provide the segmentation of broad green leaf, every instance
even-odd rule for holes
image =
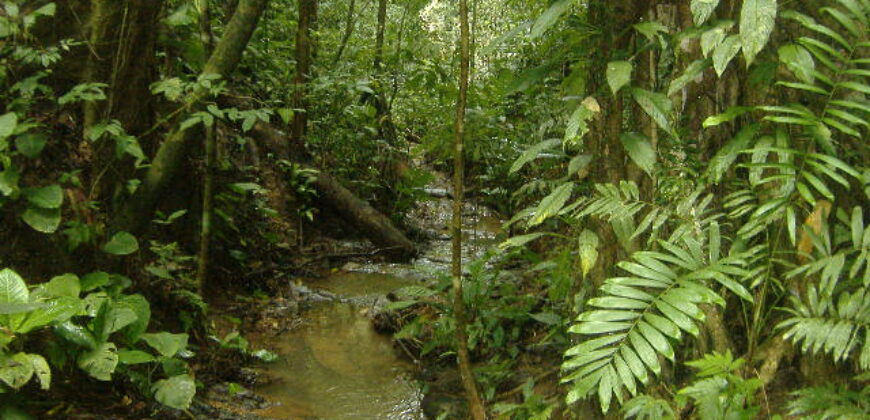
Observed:
[[[114,255],[128,255],[138,251],[139,247],[138,241],[132,234],[125,232],[118,232],[103,246],[102,250],[107,253]]]
[[[79,294],[81,291],[81,287],[79,279],[76,275],[69,273],[52,278],[49,282],[44,285],[44,290],[50,295],[56,297],[65,296],[78,298]]]
[[[703,25],[713,13],[721,0],[691,0],[690,6],[693,17],[694,25],[699,26]]]
[[[131,365],[147,363],[152,362],[156,360],[151,354],[141,351],[137,350],[122,350],[118,352],[119,362],[122,364]]]
[[[620,137],[621,143],[634,163],[652,177],[654,176],[655,168],[657,157],[656,151],[652,145],[651,140],[647,137],[641,134],[632,132],[625,132]]]
[[[47,391],[50,387],[51,381],[51,370],[47,362],[44,357],[38,354],[24,354],[31,365],[34,373],[40,384],[40,388]]]
[[[795,44],[788,44],[779,48],[778,52],[779,60],[800,80],[806,83],[810,84],[814,83],[815,62],[809,52],[802,46]]]
[[[78,346],[90,349],[96,348],[97,343],[91,332],[81,326],[68,321],[54,326],[54,332],[62,338]]]
[[[188,409],[196,392],[196,387],[195,382],[191,376],[187,375],[178,375],[155,383],[152,389],[155,399],[162,404],[175,409],[183,410]]]
[[[141,295],[137,294],[123,296],[118,301],[128,306],[136,314],[136,320],[123,328],[122,332],[131,343],[137,342],[141,336],[146,331],[150,321],[151,313],[150,305],[147,299]]]
[[[733,21],[728,20],[720,22],[713,28],[706,31],[701,35],[700,42],[702,53],[705,58],[708,58],[713,51],[721,44],[728,34],[728,32],[733,26]]]
[[[759,125],[752,124],[745,127],[723,146],[710,161],[708,165],[707,175],[711,181],[717,184],[722,180],[722,178],[742,151],[748,148],[759,130]]]
[[[713,64],[717,75],[721,77],[730,62],[737,54],[741,50],[740,37],[737,35],[730,35],[723,40],[713,51]]]
[[[671,96],[683,89],[683,88],[703,74],[704,70],[708,68],[710,64],[709,60],[701,59],[703,60],[697,60],[689,64],[684,72],[678,77],[671,82],[668,91],[667,96]]]
[[[549,139],[538,143],[530,147],[520,155],[520,156],[512,165],[509,171],[511,174],[516,172],[523,168],[528,163],[536,159],[541,152],[555,147],[562,144],[562,139]]]
[[[61,219],[61,211],[57,208],[49,209],[33,207],[29,207],[21,215],[22,220],[35,230],[47,234],[54,233],[60,225]]]
[[[573,3],[573,0],[559,0],[551,5],[535,22],[530,33],[530,38],[534,39],[540,36],[555,24],[562,15],[567,12],[567,11]]]
[[[569,176],[577,175],[578,177],[582,177],[581,172],[586,169],[593,159],[592,155],[586,154],[578,155],[571,159],[568,166],[568,172]]]
[[[162,355],[166,357],[173,357],[180,351],[186,348],[188,340],[188,334],[174,334],[166,332],[156,333],[142,334],[141,337],[147,344],[156,350]]]
[[[636,88],[631,90],[633,97],[638,104],[653,120],[661,128],[670,134],[675,135],[670,122],[673,112],[673,104],[669,98],[663,94],[642,89]]]
[[[107,341],[112,333],[116,332],[133,323],[138,319],[136,312],[129,304],[119,300],[116,301],[106,300],[100,308],[94,321],[94,331],[98,341]]]
[[[633,28],[646,37],[650,41],[654,40],[659,33],[666,33],[669,31],[667,27],[660,23],[655,21],[651,21],[649,22],[644,22],[634,25]]]
[[[80,279],[81,290],[87,292],[106,285],[110,282],[110,277],[108,273],[100,271],[96,271],[85,275]]]
[[[92,377],[102,381],[109,381],[118,364],[119,359],[115,344],[111,343],[101,343],[94,349],[81,354],[78,359],[78,366]]]
[[[9,137],[15,130],[17,126],[18,121],[17,116],[14,112],[10,112],[0,116],[0,140],[3,140]]]
[[[65,322],[80,313],[82,309],[82,302],[78,297],[66,296],[60,296],[44,303],[41,308],[35,310],[28,314],[18,327],[18,332],[25,333],[35,329],[52,323]]]
[[[607,64],[606,73],[606,79],[611,90],[614,95],[623,87],[627,85],[630,81],[633,67],[631,63],[627,61],[612,61]]]
[[[0,304],[28,304],[30,294],[24,281],[16,272],[7,268],[0,271]],[[10,331],[15,331],[25,317],[24,313],[0,315],[0,326]]]
[[[514,247],[522,246],[539,238],[548,234],[544,232],[535,232],[537,233],[532,233],[518,236],[514,236],[499,244],[499,248],[506,249]]]
[[[574,183],[568,182],[557,188],[540,202],[535,211],[534,216],[529,223],[529,227],[537,225],[549,218],[559,213],[563,208],[568,199],[569,199],[574,188]]]
[[[20,135],[16,138],[15,143],[17,150],[23,155],[29,158],[36,158],[44,148],[47,142],[47,136],[40,133],[27,133]]]
[[[727,109],[724,113],[711,116],[706,118],[702,125],[706,128],[717,126],[725,122],[729,122],[742,115],[753,110],[753,107],[733,106]]]
[[[777,11],[777,0],[744,0],[742,6],[739,26],[741,43],[747,65],[751,65],[757,55],[766,45],[773,30]]]
[[[35,373],[33,364],[26,353],[17,353],[9,357],[0,357],[0,383],[4,383],[11,388],[16,390],[28,383]]]
[[[597,261],[598,255],[599,238],[595,233],[590,230],[586,229],[578,236],[578,249],[581,262],[581,267],[584,277],[586,277],[594,266]]]

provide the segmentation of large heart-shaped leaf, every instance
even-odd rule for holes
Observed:
[[[111,343],[102,343],[94,349],[80,355],[78,361],[78,366],[94,378],[99,380],[106,381],[111,380],[111,376],[117,366],[119,359],[115,344]]]
[[[630,82],[633,67],[631,63],[627,61],[614,61],[607,64],[606,73],[606,78],[609,86],[613,94],[616,94],[619,90]]]
[[[55,184],[44,187],[38,188],[27,188],[22,191],[29,203],[36,207],[46,209],[56,209],[62,206],[63,200],[63,190],[59,185]]]
[[[102,247],[103,251],[113,255],[128,255],[138,251],[139,247],[137,239],[131,234],[127,232],[118,232]]]
[[[141,337],[147,344],[156,350],[162,355],[166,357],[173,357],[180,351],[186,348],[188,340],[188,334],[174,334],[166,332],[157,333],[142,334]]]
[[[30,207],[21,215],[23,221],[37,231],[49,234],[55,232],[59,226],[61,221],[61,211],[57,208],[50,209],[46,208]]]

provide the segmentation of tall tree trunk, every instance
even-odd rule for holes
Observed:
[[[153,160],[139,187],[113,221],[112,225],[114,229],[135,232],[142,230],[150,219],[158,200],[178,172],[187,154],[188,145],[196,140],[198,130],[184,129],[180,126],[168,134]],[[217,44],[202,73],[227,77],[236,67],[269,0],[240,0],[235,13],[227,25],[223,36]],[[208,93],[204,89],[194,93],[185,105],[185,109],[190,110],[198,108]]]
[[[466,310],[463,298],[462,283],[462,213],[464,189],[464,145],[465,115],[469,83],[470,61],[470,42],[467,0],[460,0],[460,56],[459,91],[456,108],[454,139],[455,143],[454,154],[454,172],[453,176],[454,190],[453,211],[451,227],[452,239],[452,266],[453,310],[456,321],[455,338],[459,371],[467,395],[471,416],[476,420],[486,419],[486,411],[477,389],[470,361],[468,346]]]
[[[295,54],[296,62],[296,73],[294,77],[294,90],[293,105],[296,110],[292,121],[291,134],[293,141],[299,144],[304,144],[307,132],[308,114],[307,91],[310,78],[312,55],[311,29],[317,6],[316,0],[298,0],[299,13],[297,25]]]
[[[83,104],[84,126],[86,131],[99,122],[109,119],[118,120],[127,133],[138,137],[153,125],[153,97],[150,91],[150,85],[157,76],[155,53],[158,32],[153,29],[157,25],[164,0],[91,0],[90,5],[90,16],[88,20],[88,54],[81,80],[87,83],[106,83],[106,101],[88,101]],[[115,149],[109,140],[97,143],[97,156],[91,170],[91,189],[89,198],[95,200],[104,198],[119,186],[118,182],[132,174],[132,165],[116,165]],[[147,150],[149,145],[140,137],[140,144]]]
[[[355,0],[350,0],[348,7],[348,12],[346,18],[344,31],[340,43],[339,47],[333,60],[333,66],[337,65],[340,61],[355,27]]]
[[[384,92],[386,88],[383,84],[384,68],[384,48],[387,13],[388,0],[378,0],[378,5],[376,35],[374,63],[374,76],[375,82],[374,89],[374,95],[371,96],[375,110],[378,127],[379,136],[390,146],[396,146],[397,142],[397,135],[395,127],[390,114],[390,110],[388,101]],[[387,159],[387,165],[393,165],[392,150]]]
[[[198,291],[202,295],[207,278],[208,268],[210,260],[210,248],[213,208],[213,183],[214,167],[217,155],[217,150],[215,130],[210,126],[205,128],[204,143],[204,155],[203,176],[202,207],[198,264],[196,283]],[[213,37],[211,29],[211,18],[209,0],[200,0],[200,31],[204,49],[210,55],[213,49]]]

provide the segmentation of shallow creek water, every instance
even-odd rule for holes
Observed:
[[[426,281],[436,271],[449,270],[450,240],[445,234],[450,213],[450,198],[443,198],[424,203],[410,215],[412,222],[434,239],[424,246],[421,257],[409,264],[369,263],[352,265],[350,269],[336,272],[326,278],[309,283],[309,287],[328,291],[340,297],[336,301],[318,303],[302,314],[303,325],[277,338],[272,344],[282,358],[277,362],[264,366],[263,371],[277,381],[256,391],[277,405],[257,412],[263,416],[284,419],[319,419],[332,420],[355,419],[423,419],[422,400],[422,384],[413,377],[411,365],[399,357],[392,345],[392,338],[375,332],[366,313],[384,295],[401,287]],[[464,211],[467,215],[464,231],[467,239],[464,259],[474,258],[495,241],[500,222],[484,209],[469,204]]]

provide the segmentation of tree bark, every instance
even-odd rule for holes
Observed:
[[[464,144],[465,116],[469,84],[470,62],[470,44],[468,8],[467,0],[459,0],[460,26],[460,58],[459,91],[456,108],[454,139],[454,172],[453,177],[454,191],[453,210],[451,227],[452,239],[452,266],[453,310],[456,322],[455,333],[455,343],[457,351],[458,366],[463,385],[467,395],[471,417],[476,420],[486,419],[486,410],[477,389],[470,361],[466,328],[468,323],[462,289],[462,216],[464,179]]]
[[[147,224],[160,197],[178,172],[187,153],[188,145],[197,139],[198,130],[178,128],[168,134],[153,160],[139,187],[112,223],[113,229],[134,232],[141,231]],[[235,69],[269,0],[241,0],[222,37],[216,46],[202,73],[219,75],[225,78]],[[202,90],[194,93],[184,106],[189,110],[197,108],[208,92]]]
[[[308,116],[307,89],[310,78],[312,55],[311,29],[317,5],[316,0],[298,0],[299,13],[297,26],[295,56],[297,65],[293,83],[294,87],[293,105],[295,109],[291,129],[293,141],[304,144],[307,131]]]

